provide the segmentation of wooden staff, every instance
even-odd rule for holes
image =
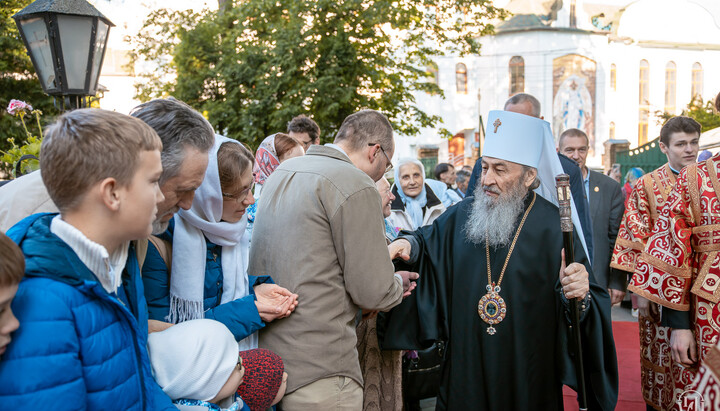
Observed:
[[[574,262],[573,229],[569,176],[566,174],[560,174],[556,176],[556,185],[558,197],[561,230],[563,235],[563,241],[565,253],[565,260],[568,265]],[[576,297],[569,301],[571,328],[571,341],[570,345],[574,350],[575,357],[574,361],[576,373],[579,409],[583,411],[587,410],[587,402],[585,386],[581,336],[579,327],[580,319],[579,301]]]

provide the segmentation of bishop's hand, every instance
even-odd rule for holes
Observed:
[[[419,278],[419,274],[415,272],[403,271],[397,271],[395,274],[400,276],[402,280],[403,286],[403,298],[410,296],[412,292],[416,287],[416,283],[415,281]]]
[[[566,298],[570,300],[575,298],[583,300],[589,291],[589,275],[584,265],[577,263],[573,263],[566,267],[564,250],[562,250],[561,255],[562,262],[560,272],[560,280],[563,292]]]
[[[407,262],[410,258],[411,250],[411,246],[410,242],[404,239],[399,239],[394,241],[388,245],[388,248],[391,259],[401,258]]]

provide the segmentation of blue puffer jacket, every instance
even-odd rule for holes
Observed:
[[[260,317],[255,303],[254,286],[264,283],[272,283],[270,276],[249,276],[249,283],[250,295],[221,305],[223,285],[223,279],[221,259],[221,247],[206,240],[207,252],[204,288],[204,300],[205,318],[218,321],[226,325],[238,342],[264,327],[264,323]],[[154,245],[150,242],[142,270],[142,278],[151,319],[166,321],[169,313],[170,295],[170,286],[167,266]],[[174,219],[169,228],[160,238],[171,243],[174,226]]]
[[[121,296],[108,294],[68,245],[50,231],[50,223],[55,214],[37,214],[24,219],[8,231],[8,235],[21,247],[26,259],[26,273],[11,307],[20,322],[20,328],[13,335],[13,340],[0,361],[0,409],[64,410],[177,410],[153,378],[147,350],[147,315],[135,252],[131,252],[124,280],[128,294]]]

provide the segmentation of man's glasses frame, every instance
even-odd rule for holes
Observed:
[[[387,160],[387,164],[388,164],[385,170],[385,174],[389,172],[393,169],[393,165],[390,158],[380,143],[368,143],[368,146],[372,147],[373,146],[378,145],[383,154],[386,158]]]

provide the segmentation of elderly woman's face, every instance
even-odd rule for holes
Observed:
[[[400,167],[399,172],[399,182],[404,194],[410,197],[417,197],[421,193],[424,183],[424,176],[423,176],[420,168],[415,164],[409,163],[411,164],[406,164]]]

